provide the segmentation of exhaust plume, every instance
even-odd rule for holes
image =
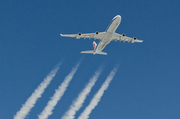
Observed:
[[[99,70],[95,72],[94,76],[91,78],[89,82],[83,90],[79,95],[76,100],[74,100],[70,107],[71,108],[67,111],[66,112],[63,116],[62,119],[74,119],[75,117],[76,112],[81,108],[87,96],[90,92],[92,88],[95,84],[95,83],[100,75],[102,71],[102,68],[103,67],[99,68]]]
[[[23,106],[21,107],[20,111],[18,111],[14,117],[14,119],[23,119],[29,114],[30,110],[34,107],[36,102],[38,98],[40,98],[42,94],[47,87],[50,83],[53,78],[56,74],[61,64],[60,62],[47,76],[40,84],[37,88],[27,100]]]
[[[117,71],[118,67],[119,66],[115,66],[114,68],[109,75],[99,90],[95,95],[93,98],[90,103],[81,114],[78,118],[79,119],[88,119],[90,114],[94,108],[98,105],[98,103],[103,95],[105,90],[107,90],[108,87],[113,78]]]
[[[52,112],[54,108],[63,95],[66,90],[68,86],[70,81],[71,81],[79,66],[82,60],[73,68],[72,68],[71,72],[66,76],[64,80],[55,92],[53,96],[53,98],[52,96],[50,101],[49,99],[49,103],[48,101],[47,105],[43,110],[39,116],[38,114],[39,119],[46,119],[54,112]]]

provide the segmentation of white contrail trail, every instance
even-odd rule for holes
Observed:
[[[49,115],[50,116],[53,112],[52,111],[56,105],[63,95],[66,90],[68,86],[70,81],[71,81],[79,66],[82,60],[74,67],[76,68],[73,68],[71,72],[66,76],[64,80],[55,92],[53,96],[52,98],[51,96],[51,101],[50,99],[46,106],[43,110],[39,116],[38,114],[39,119],[47,119]]]
[[[100,75],[102,71],[102,68],[103,67],[99,68],[99,70],[95,72],[94,76],[91,78],[89,82],[83,90],[79,95],[76,100],[74,100],[70,107],[71,108],[67,111],[66,112],[63,116],[62,119],[74,119],[75,117],[76,112],[81,108],[87,96],[90,92],[92,88],[95,84],[95,83]]]
[[[20,111],[18,111],[14,117],[14,119],[23,119],[27,116],[30,111],[35,105],[36,102],[38,98],[40,98],[42,94],[47,87],[50,83],[53,78],[56,74],[61,64],[60,62],[47,76],[40,84],[37,88],[27,100],[23,106],[21,107]]]
[[[97,105],[101,98],[104,93],[104,92],[108,87],[116,72],[117,72],[118,66],[114,67],[114,68],[109,75],[106,80],[103,84],[99,90],[95,95],[91,101],[90,103],[81,114],[78,118],[79,119],[88,119],[91,112]]]

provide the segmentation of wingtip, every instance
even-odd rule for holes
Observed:
[[[143,43],[142,42],[144,41],[142,40],[137,40],[135,42]]]

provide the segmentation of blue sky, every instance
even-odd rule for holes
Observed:
[[[121,65],[109,87],[105,92],[100,102],[90,115],[90,119],[114,119],[118,118],[123,119],[157,119],[161,118],[166,119],[180,119],[180,109],[180,61],[180,44],[179,35],[180,23],[179,8],[180,2],[176,0],[144,0],[112,0],[108,1],[100,0],[83,1],[61,0],[44,1],[40,0],[24,1],[18,0],[14,1],[10,0],[0,1],[0,73],[0,119],[11,119],[21,107],[27,99],[53,68],[57,64],[63,59],[64,60],[57,74],[52,81],[27,117],[31,119],[37,118],[37,115],[41,112],[60,84],[79,60],[83,57],[85,57],[73,78],[63,97],[58,103],[49,119],[61,118],[73,101],[81,91],[100,66],[104,64],[104,70],[87,98],[82,108],[76,113],[76,119],[89,103],[93,96],[99,89],[114,66],[118,63]],[[81,51],[93,49],[92,43],[93,39],[89,40],[61,37],[59,33],[90,33],[98,31],[100,32],[105,30],[114,16],[119,14],[122,18],[122,22],[116,32],[121,34],[124,33],[128,36],[144,40],[144,43],[110,42],[103,51],[108,53],[108,56],[96,55],[92,55],[80,54]]]

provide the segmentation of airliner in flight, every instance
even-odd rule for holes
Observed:
[[[105,32],[99,32],[83,34],[80,33],[76,34],[60,34],[61,36],[66,37],[74,37],[78,39],[83,38],[87,38],[91,39],[92,38],[100,40],[100,41],[97,45],[95,41],[93,41],[93,44],[94,50],[83,51],[80,53],[88,53],[96,55],[95,54],[107,55],[107,53],[101,51],[105,48],[105,46],[108,44],[112,41],[117,41],[117,40],[126,42],[125,41],[133,43],[136,42],[142,43],[144,41],[142,40],[138,40],[136,37],[132,38],[125,36],[125,34],[120,35],[122,34],[115,33],[115,32],[119,25],[121,21],[121,17],[122,16],[118,15],[113,18]]]

